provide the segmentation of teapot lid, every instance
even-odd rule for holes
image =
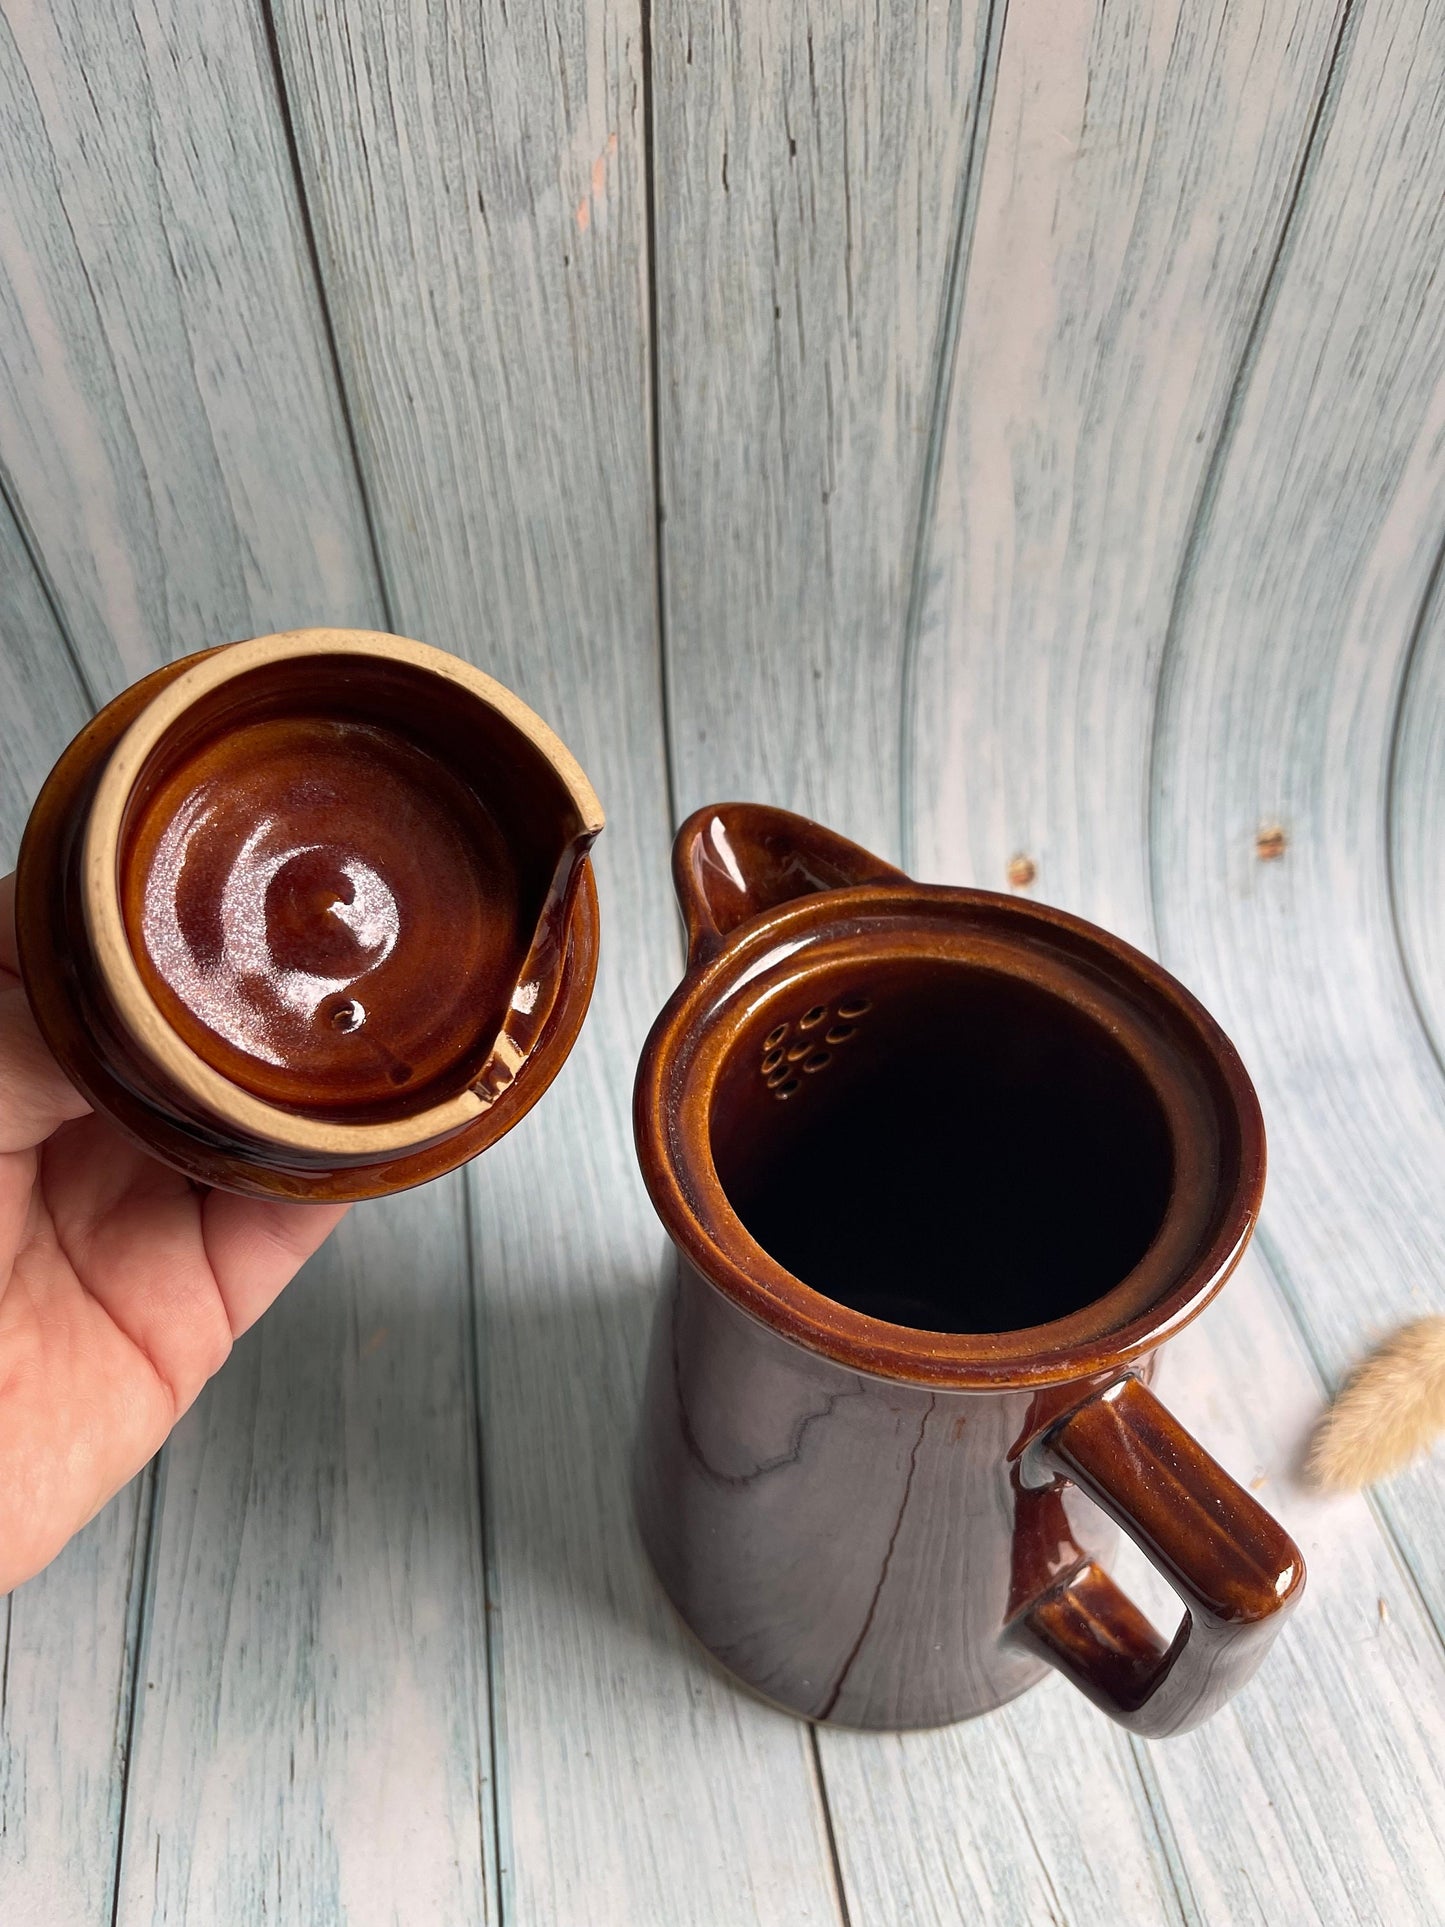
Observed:
[[[162,1156],[195,1170],[197,1131],[226,1137],[232,1161],[207,1181],[305,1196],[361,1196],[419,1181],[476,1154],[522,1115],[560,1067],[581,1024],[596,968],[596,901],[585,853],[603,825],[597,796],[565,744],[517,696],[466,662],[412,640],[361,630],[293,631],[212,650],[157,672],[109,706],[60,760],[25,838],[21,960],[46,1040],[84,1091]],[[75,873],[67,928],[41,913],[37,866],[60,856],[51,829],[69,813]],[[106,1008],[104,1025],[68,1022],[47,990],[45,957],[84,952],[70,979]],[[144,1118],[115,1102],[115,1083],[150,1101]]]

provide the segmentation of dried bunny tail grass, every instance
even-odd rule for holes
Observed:
[[[1315,1484],[1328,1489],[1353,1490],[1372,1483],[1399,1468],[1425,1450],[1445,1426],[1445,1316],[1431,1316],[1409,1324],[1393,1335],[1354,1373],[1316,1431],[1307,1467]]]

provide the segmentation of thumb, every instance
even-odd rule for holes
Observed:
[[[60,1124],[86,1114],[90,1107],[64,1076],[39,1034],[18,976],[14,923],[14,875],[0,879],[0,1153],[28,1150],[42,1143]]]
[[[38,1033],[21,985],[7,976],[0,976],[0,1154],[28,1150],[41,1144],[61,1124],[86,1114],[91,1107],[66,1079]]]

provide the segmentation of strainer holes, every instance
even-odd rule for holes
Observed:
[[[764,1075],[769,1075],[776,1069],[783,1060],[783,1053],[780,1048],[774,1047],[765,1054],[761,1062],[761,1069]]]
[[[788,1034],[789,1026],[785,1021],[776,1026],[768,1035],[764,1041],[764,1050],[770,1052],[777,1048],[784,1040]]]
[[[776,1087],[775,1094],[778,1099],[788,1099],[800,1088],[800,1080],[795,1076],[791,1076]]]
[[[803,1060],[802,1068],[805,1073],[814,1073],[825,1067],[831,1060],[831,1055],[827,1050],[819,1049],[814,1051]]]
[[[846,1020],[851,1020],[861,1016],[872,1008],[871,1001],[866,995],[856,994],[840,1001],[837,1008],[838,1016]]]
[[[825,1043],[832,1046],[841,1045],[856,1035],[856,1026],[851,1024],[837,1024],[830,1027],[825,1036]]]
[[[822,1005],[814,1005],[800,1020],[799,1028],[805,1030],[814,1028],[825,1020],[828,1015],[827,1007]]]

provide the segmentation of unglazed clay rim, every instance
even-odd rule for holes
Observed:
[[[1030,1388],[1110,1372],[1152,1350],[1201,1311],[1234,1270],[1254,1228],[1265,1175],[1265,1130],[1254,1089],[1230,1041],[1200,1003],[1162,967],[1110,934],[1063,911],[991,892],[907,883],[862,885],[797,899],[739,924],[717,956],[690,971],[653,1026],[639,1066],[633,1111],[639,1160],[654,1205],[681,1252],[741,1309],[803,1347],[871,1376],[964,1389]],[[1052,933],[1066,966],[1071,960],[1059,937],[1086,945],[1117,996],[1126,996],[1131,978],[1184,1023],[1228,1100],[1217,1112],[1237,1136],[1239,1168],[1231,1193],[1205,1222],[1215,1228],[1172,1283],[1163,1282],[1140,1302],[1141,1289],[1178,1212],[1172,1201],[1146,1252],[1119,1285],[1063,1318],[1029,1328],[990,1334],[945,1333],[898,1325],[857,1312],[804,1284],[753,1239],[729,1202],[713,1162],[709,1132],[695,1128],[747,1011],[746,988],[772,985],[774,969],[826,928],[854,921],[936,917],[950,911],[996,916],[1036,952]],[[1136,1051],[1130,1051],[1167,1113],[1166,1095]],[[859,963],[878,952],[859,938]],[[829,944],[830,959],[846,946]]]
[[[377,632],[320,628],[286,632],[229,645],[206,656],[164,688],[129,726],[107,761],[90,808],[81,852],[80,891],[83,916],[99,973],[126,1032],[159,1070],[200,1108],[238,1131],[282,1149],[358,1161],[392,1157],[456,1133],[490,1107],[473,1089],[407,1118],[369,1125],[311,1120],[256,1098],[219,1073],[178,1036],[151,995],[137,967],[125,927],[118,884],[121,826],[134,783],[166,733],[198,698],[242,675],[283,661],[326,655],[369,657],[422,670],[457,684],[516,728],[550,763],[572,799],[586,830],[597,833],[603,822],[599,800],[572,754],[541,718],[503,685],[452,655],[420,642]]]

